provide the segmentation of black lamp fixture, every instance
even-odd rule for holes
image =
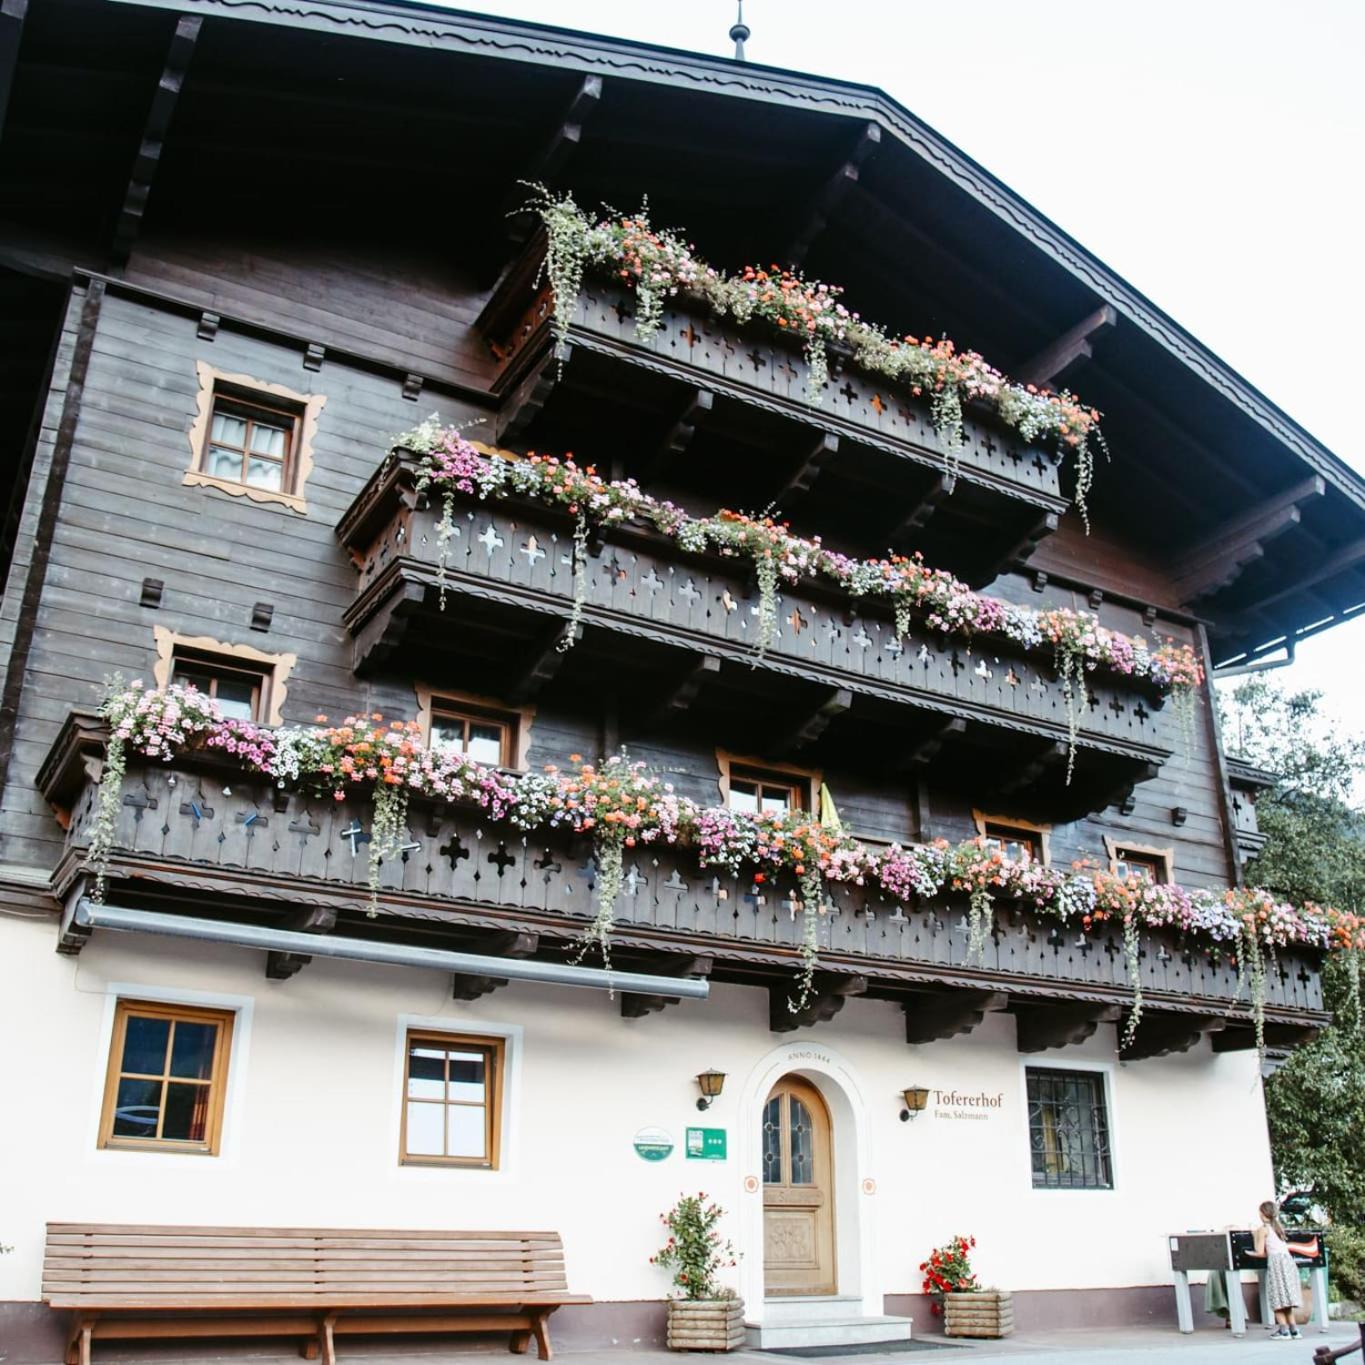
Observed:
[[[696,1080],[703,1096],[696,1101],[697,1110],[704,1111],[709,1109],[715,1098],[721,1094],[726,1075],[711,1068],[704,1072],[697,1075]]]
[[[901,1122],[905,1122],[915,1117],[925,1109],[930,1088],[919,1086],[912,1086],[904,1089],[903,1093],[904,1107],[900,1113]]]

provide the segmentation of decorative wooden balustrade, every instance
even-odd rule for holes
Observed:
[[[1010,1008],[1020,1017],[1021,1034],[1048,1046],[1088,1035],[1131,1002],[1120,927],[1106,925],[1087,935],[1002,901],[983,961],[968,960],[966,905],[953,901],[901,907],[878,889],[834,885],[819,925],[821,1004],[793,1022],[784,1013],[803,929],[797,890],[780,877],[759,887],[748,877],[702,870],[688,849],[644,846],[627,852],[625,885],[616,909],[615,952],[665,972],[705,961],[714,977],[772,986],[775,1028],[828,1017],[846,995],[868,993],[905,1002],[911,1041],[967,1030],[988,1010]],[[198,913],[244,913],[276,924],[313,913],[312,925],[367,934],[371,804],[362,793],[341,802],[284,791],[264,779],[244,778],[218,754],[186,754],[171,765],[134,758],[128,764],[109,863],[109,901]],[[560,954],[591,920],[596,874],[589,843],[554,830],[528,834],[487,819],[480,811],[412,801],[402,854],[382,867],[377,905],[385,934],[489,944]],[[1134,1056],[1188,1045],[1201,1032],[1216,1032],[1215,1046],[1246,1046],[1246,1006],[1234,963],[1163,929],[1142,934],[1141,976],[1152,1026]],[[65,854],[54,876],[54,890],[70,902],[89,886],[81,865],[95,815],[101,732],[87,722],[68,724],[43,773],[43,792],[69,823]],[[1273,1036],[1290,1037],[1321,1022],[1321,988],[1315,955],[1285,952],[1268,972],[1267,1014]],[[79,951],[84,941],[68,911],[65,951]]]
[[[659,436],[628,469],[644,478],[677,476],[682,459],[703,459],[708,440],[748,455],[725,463],[740,505],[765,505],[771,497],[786,516],[816,481],[838,503],[840,481],[853,478],[866,525],[870,513],[879,543],[933,545],[940,564],[981,583],[1005,566],[1024,562],[1068,507],[1055,454],[1029,445],[984,409],[967,411],[961,448],[953,452],[934,427],[928,402],[862,372],[835,348],[830,353],[830,376],[818,406],[808,396],[808,366],[799,345],[759,325],[716,319],[684,300],[670,300],[657,329],[643,338],[637,333],[631,290],[598,276],[585,279],[568,336],[557,343],[551,328],[554,295],[537,281],[541,247],[534,242],[527,257],[507,275],[479,318],[499,361],[493,389],[501,404],[496,426],[498,442],[562,438],[567,430],[591,450],[590,423],[604,392],[630,393],[634,407],[657,418],[626,429]],[[768,485],[745,483],[744,470],[786,459],[791,471]],[[960,533],[970,525],[979,533],[967,542]],[[924,530],[932,516],[938,537]]]
[[[873,727],[905,767],[932,757],[926,745],[989,754],[993,791],[1051,791],[1054,814],[1079,814],[1121,798],[1136,782],[1153,778],[1179,738],[1179,722],[1149,687],[1102,671],[1090,675],[1080,722],[1076,779],[1064,783],[1068,745],[1067,699],[1046,651],[1025,652],[1004,643],[945,638],[919,623],[898,638],[889,607],[812,585],[785,587],[780,594],[777,635],[761,658],[757,652],[759,592],[742,560],[684,555],[670,539],[619,525],[586,561],[585,640],[568,652],[579,662],[602,655],[604,669],[666,692],[670,677],[687,679],[707,656],[730,670],[729,685],[757,691],[772,678],[795,680],[809,693],[754,719],[773,728],[767,751],[793,747],[821,732],[850,712]],[[358,594],[344,618],[355,639],[355,667],[371,670],[399,649],[440,650],[442,639],[468,645],[471,633],[462,631],[463,610],[500,608],[522,622],[523,650],[485,684],[500,693],[525,695],[535,669],[561,666],[560,636],[572,611],[574,572],[571,522],[543,506],[512,507],[460,499],[441,570],[440,509],[417,495],[414,458],[398,450],[388,457],[337,528],[359,566]]]

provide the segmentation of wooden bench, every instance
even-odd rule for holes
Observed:
[[[301,1355],[334,1365],[336,1336],[345,1333],[453,1333],[509,1330],[511,1351],[523,1354],[534,1336],[542,1360],[551,1356],[547,1318],[560,1305],[592,1302],[567,1291],[561,1239],[558,1233],[191,1227],[48,1224],[42,1295],[50,1307],[75,1313],[66,1354],[67,1365],[90,1365],[93,1340],[249,1336],[303,1337]]]

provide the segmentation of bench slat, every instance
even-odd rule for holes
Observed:
[[[246,1295],[238,1293],[152,1296],[128,1294],[103,1294],[77,1295],[62,1293],[45,1297],[53,1308],[118,1310],[122,1311],[220,1309],[286,1309],[351,1308],[492,1306],[497,1305],[542,1307],[592,1303],[591,1297],[558,1293],[463,1293],[439,1292],[397,1293],[333,1291],[324,1296],[291,1293]]]
[[[488,1231],[433,1229],[271,1228],[193,1226],[189,1225],[141,1225],[48,1223],[49,1238],[73,1235],[81,1237],[109,1235],[155,1236],[175,1236],[180,1235],[226,1237],[243,1241],[260,1237],[306,1238],[359,1238],[389,1240],[417,1237],[432,1240],[457,1241],[512,1240],[561,1243],[562,1239],[557,1232],[537,1231]]]

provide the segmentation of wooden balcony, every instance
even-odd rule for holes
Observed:
[[[936,779],[1002,795],[1025,792],[1042,818],[1074,818],[1120,799],[1157,772],[1179,739],[1179,723],[1149,688],[1100,671],[1091,675],[1072,782],[1067,785],[1067,706],[1049,656],[943,638],[919,624],[898,640],[889,609],[802,584],[781,593],[779,634],[761,658],[756,651],[758,588],[735,559],[682,555],[675,543],[638,527],[615,526],[588,562],[582,639],[565,650],[573,593],[571,523],[547,507],[461,503],[443,574],[438,570],[438,510],[417,496],[413,457],[397,451],[386,460],[338,526],[338,533],[358,564],[358,594],[343,618],[354,638],[357,671],[393,666],[461,680],[460,686],[521,702],[554,676],[559,699],[622,694],[638,728],[686,716],[718,735],[738,731],[744,752],[836,751],[841,761],[860,755],[881,773],[934,767]]]
[[[368,842],[372,813],[368,799],[312,799],[239,774],[218,756],[191,753],[171,765],[134,759],[128,765],[109,867],[110,904],[487,952],[560,959],[591,918],[595,871],[587,843],[557,832],[527,835],[470,811],[412,801],[402,859],[382,867],[378,920],[368,918]],[[794,886],[701,871],[691,851],[663,847],[629,852],[613,942],[616,965],[668,974],[691,973],[770,989],[776,1030],[827,1019],[854,994],[895,1001],[904,1008],[910,1042],[967,1032],[990,1010],[1009,1009],[1018,1016],[1021,1048],[1060,1046],[1116,1021],[1131,999],[1118,927],[1083,935],[1002,901],[983,962],[968,962],[965,906],[951,901],[900,907],[877,890],[836,886],[820,926],[819,995],[803,1017],[787,1009],[802,928]],[[1144,932],[1141,967],[1147,1012],[1134,1056],[1182,1049],[1209,1031],[1220,1048],[1250,1046],[1251,1032],[1234,965],[1165,931]],[[71,923],[75,900],[89,889],[81,864],[93,821],[101,739],[99,728],[77,718],[62,734],[43,772],[43,792],[69,823],[65,852],[54,874],[54,891],[68,903],[61,949],[80,952],[87,934]],[[1323,1021],[1318,965],[1314,955],[1282,952],[1270,971],[1266,1016],[1272,1041],[1291,1043]],[[306,963],[275,953],[266,968],[273,976],[290,976]],[[662,1007],[663,1000],[626,997],[622,1011],[630,1016]],[[456,993],[479,993],[479,983],[457,978]]]
[[[983,408],[968,411],[962,449],[952,456],[933,427],[927,401],[898,392],[832,352],[829,382],[818,407],[807,398],[807,366],[800,348],[761,325],[718,321],[683,304],[666,308],[659,330],[644,339],[637,336],[630,290],[599,278],[586,278],[569,336],[557,345],[550,329],[553,295],[535,285],[540,256],[533,250],[503,281],[479,321],[499,361],[492,390],[501,403],[495,429],[499,443],[584,451],[618,460],[625,473],[682,494],[725,487],[730,506],[776,508],[798,524],[816,481],[825,538],[868,553],[912,547],[977,586],[1025,560],[1068,509],[1054,454],[1030,447]]]

